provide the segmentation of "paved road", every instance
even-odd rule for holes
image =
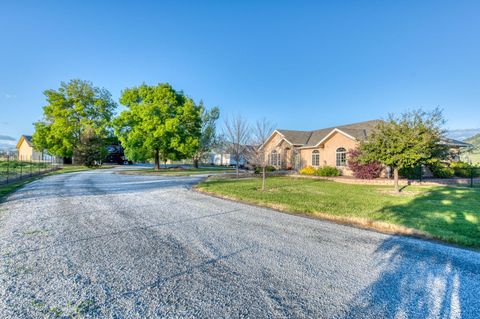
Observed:
[[[199,177],[168,178],[114,174],[111,169],[54,176],[34,182],[11,196],[0,208],[0,318],[67,318],[71,316],[109,318],[426,318],[480,318],[480,254],[424,241],[390,236],[320,221],[313,220],[213,198],[194,192],[190,188]]]

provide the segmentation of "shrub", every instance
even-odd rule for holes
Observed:
[[[353,173],[354,177],[362,179],[372,179],[380,177],[383,167],[380,162],[374,161],[367,163],[362,163],[360,160],[361,152],[358,148],[349,151],[348,156],[349,159],[347,164],[349,168]]]
[[[315,169],[314,175],[319,176],[323,176],[327,177],[338,176],[340,175],[340,171],[337,168],[329,166],[323,166],[316,170]]]
[[[275,167],[271,166],[266,166],[265,168],[265,172],[272,172],[276,171]],[[256,168],[255,166],[255,170],[254,173],[257,174],[261,174],[263,171],[262,167],[257,166]]]
[[[460,177],[468,178],[472,176],[473,174],[473,177],[478,177],[479,174],[478,169],[467,163],[459,161],[460,162],[453,162],[450,164],[450,168],[452,168],[455,176]]]
[[[421,166],[417,166],[419,167],[409,167],[401,168],[399,171],[399,175],[402,177],[409,179],[420,179],[421,177]]]
[[[441,163],[437,163],[439,164],[432,165],[429,167],[434,177],[439,178],[449,178],[453,177],[455,173],[454,169],[445,164]]]
[[[308,166],[303,168],[298,172],[302,175],[314,175],[316,171],[314,167],[310,166]]]

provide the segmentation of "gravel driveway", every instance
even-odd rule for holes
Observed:
[[[198,181],[199,177],[165,177],[120,175],[109,169],[52,176],[32,183],[14,194],[0,206],[0,318],[158,318],[467,318],[480,318],[480,253],[419,240],[397,237],[285,214],[210,197],[192,191],[190,187]]]

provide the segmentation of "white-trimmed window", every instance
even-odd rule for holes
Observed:
[[[338,167],[342,167],[346,166],[346,149],[342,147],[341,147],[336,150],[336,166]]]
[[[269,164],[273,166],[280,166],[281,164],[281,162],[280,153],[274,150],[269,155]]]
[[[319,166],[320,164],[320,154],[318,150],[314,150],[313,152],[312,150],[312,166]]]

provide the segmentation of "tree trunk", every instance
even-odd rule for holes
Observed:
[[[160,165],[159,150],[157,150],[159,149],[155,150],[154,161],[155,159],[155,164],[154,169],[156,170],[160,170]]]
[[[193,158],[193,164],[194,168],[199,168],[199,162],[198,158]]]
[[[262,191],[265,191],[266,177],[266,169],[265,165],[263,165],[262,170]]]
[[[239,176],[239,165],[237,161],[236,166],[236,177],[238,180]]]
[[[398,168],[394,168],[394,187],[396,192],[398,193],[400,192],[399,185],[399,172]]]

